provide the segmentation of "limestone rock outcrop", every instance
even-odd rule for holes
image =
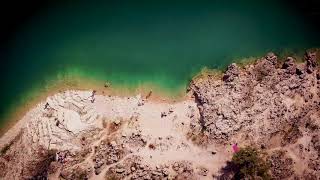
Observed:
[[[270,53],[265,57],[260,59],[253,64],[247,65],[237,73],[237,80],[232,82],[230,81],[221,81],[211,76],[203,76],[190,84],[190,91],[196,99],[201,117],[201,121],[197,122],[202,128],[191,128],[192,134],[204,134],[207,138],[207,143],[214,142],[224,144],[235,142],[247,143],[265,149],[271,149],[277,147],[285,150],[284,155],[293,154],[295,159],[290,160],[290,166],[305,164],[310,164],[303,168],[305,174],[319,174],[317,167],[319,163],[317,151],[318,147],[317,135],[320,131],[319,127],[320,123],[320,82],[318,77],[319,69],[317,66],[317,59],[315,51],[306,53],[305,63],[296,63],[292,57],[288,57],[279,69],[277,65],[279,63],[275,54]],[[280,171],[279,166],[275,164],[273,170],[274,176],[281,179],[284,177],[293,176],[294,172],[287,170]],[[300,152],[292,149],[296,149],[308,146],[313,146],[307,149],[301,148]],[[229,77],[230,72],[227,70],[225,74]],[[302,177],[302,174],[295,174],[296,177]],[[286,151],[288,146],[290,150]]]

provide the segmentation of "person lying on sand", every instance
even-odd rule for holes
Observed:
[[[45,105],[44,109],[48,109],[49,105],[50,106],[48,102],[45,104]]]
[[[91,103],[94,103],[95,99],[94,97],[97,91],[95,90],[92,91],[91,99]]]

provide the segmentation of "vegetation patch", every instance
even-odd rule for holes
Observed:
[[[270,179],[269,169],[269,165],[266,162],[263,153],[255,148],[249,147],[244,147],[246,148],[241,148],[238,152],[234,154],[231,161],[227,163],[227,166],[222,169],[222,174],[220,178],[225,179],[223,178],[242,179]]]
[[[263,158],[262,153],[256,149],[251,147],[247,147],[245,148],[241,148],[239,152],[235,153],[232,159],[232,161],[237,168],[238,172],[237,170],[234,177],[245,178],[251,178],[255,179],[258,177],[260,177],[264,179],[269,179],[269,176],[268,171],[269,167]]]

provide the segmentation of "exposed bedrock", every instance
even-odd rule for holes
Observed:
[[[210,139],[221,141],[227,140],[233,137],[239,130],[247,129],[252,138],[256,138],[262,142],[264,138],[268,138],[269,135],[282,131],[284,126],[304,123],[319,111],[319,81],[317,77],[318,70],[310,74],[304,72],[296,73],[297,66],[293,57],[288,57],[283,64],[281,69],[277,67],[278,62],[276,57],[273,53],[269,53],[266,57],[262,58],[255,63],[246,66],[241,70],[234,64],[230,65],[224,75],[222,80],[218,80],[211,76],[200,78],[190,84],[190,88],[197,99],[199,109],[204,121],[203,130],[209,135]],[[315,61],[314,53],[309,53],[306,57],[306,61]],[[308,62],[303,66],[307,69]],[[250,132],[248,130],[255,130]]]
[[[306,175],[319,178],[319,168],[318,139],[318,135],[320,132],[320,91],[319,68],[317,65],[317,57],[315,52],[310,51],[305,54],[305,63],[298,63],[291,57],[287,57],[282,64],[274,53],[269,53],[264,57],[251,64],[246,65],[243,69],[239,69],[236,64],[229,65],[221,80],[213,76],[206,75],[191,82],[189,89],[194,95],[198,104],[199,111],[202,118],[201,128],[191,130],[195,134],[205,134],[209,143],[212,142],[226,144],[235,142],[254,146],[264,149],[271,153],[277,149],[292,149],[281,153],[293,156],[291,164],[295,163],[302,167],[300,171],[294,176],[294,170],[280,170],[277,165],[272,167],[273,176],[277,179],[281,179],[296,176],[297,177]],[[284,160],[281,166],[290,161]],[[303,167],[304,162],[309,167]],[[299,146],[301,150],[298,153]]]

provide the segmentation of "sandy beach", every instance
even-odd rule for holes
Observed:
[[[139,157],[142,163],[154,169],[159,166],[167,166],[176,162],[191,162],[193,168],[201,170],[205,169],[206,174],[216,173],[220,169],[214,164],[223,164],[233,154],[222,146],[199,147],[193,144],[187,136],[191,122],[195,122],[199,117],[199,113],[195,102],[191,100],[185,100],[177,103],[169,102],[157,98],[147,100],[140,95],[129,97],[106,96],[93,94],[93,91],[66,91],[49,97],[30,111],[12,128],[1,138],[0,145],[1,149],[8,144],[23,131],[25,139],[21,142],[27,146],[30,143],[50,149],[54,149],[62,152],[67,151],[71,153],[78,153],[83,150],[84,143],[92,147],[86,161],[80,164],[95,164],[89,160],[97,156],[94,152],[93,144],[99,145],[107,139],[114,143],[124,145],[128,153],[121,159],[129,159],[132,157]],[[104,167],[99,168],[100,173],[91,177],[94,179],[104,179],[104,175],[107,170],[112,167],[116,167],[118,163],[110,165],[105,163]],[[60,174],[58,172],[51,176],[52,179],[58,179]],[[80,141],[84,136],[86,140],[83,142]],[[27,154],[20,154],[28,158]],[[114,132],[113,127],[118,129]],[[212,154],[213,150],[216,155]]]

